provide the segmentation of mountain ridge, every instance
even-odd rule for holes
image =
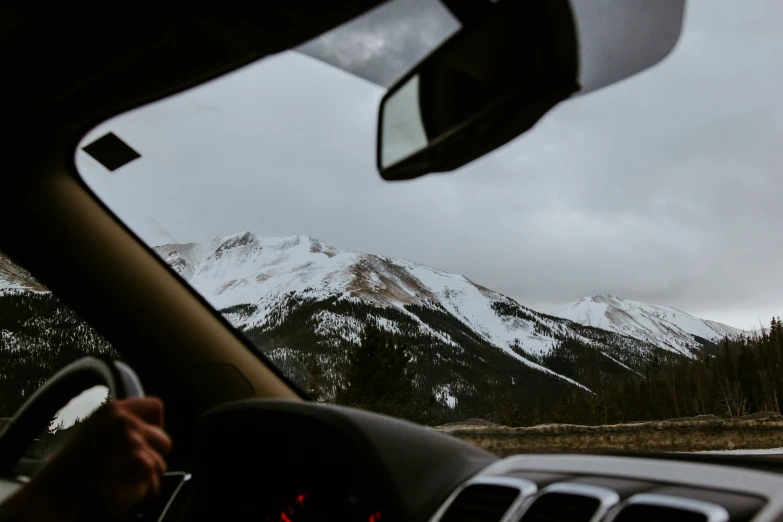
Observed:
[[[686,355],[692,355],[693,351],[701,349],[705,344],[703,340],[714,342],[725,337],[735,338],[745,332],[741,330],[715,321],[699,318],[670,306],[653,304],[607,295],[598,295],[579,299],[556,308],[551,314],[585,325],[593,326],[636,338],[654,344],[658,347]]]
[[[543,355],[549,351],[553,337],[538,331],[518,313],[514,314],[516,308],[544,321],[548,317],[521,305],[517,301],[474,282],[463,275],[447,272],[424,264],[336,247],[305,235],[274,237],[262,237],[249,232],[217,238],[207,243],[169,244],[155,247],[156,252],[218,309],[245,304],[255,304],[256,313],[236,318],[237,326],[242,327],[259,324],[266,320],[268,307],[258,305],[276,301],[289,292],[308,298],[324,298],[336,295],[340,299],[357,299],[380,306],[395,307],[404,312],[407,305],[440,307],[455,316],[486,340],[513,355],[508,345],[521,344],[524,350],[532,355]],[[496,309],[512,308],[505,316]]]

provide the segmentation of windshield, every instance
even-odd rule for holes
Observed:
[[[389,84],[460,27],[436,1],[415,16],[421,25],[358,23],[339,41],[328,34],[298,50],[281,53],[183,93],[108,120],[85,136],[76,152],[76,165],[85,182],[135,233],[296,384],[318,400],[353,405],[437,425],[473,419],[510,426],[550,423],[604,424],[712,415],[722,418],[779,410],[781,350],[778,339],[783,279],[776,263],[782,251],[775,231],[783,216],[780,183],[783,108],[780,101],[783,4],[775,0],[747,4],[729,1],[689,1],[679,42],[666,60],[636,76],[559,104],[528,133],[453,173],[397,183],[382,182],[375,165],[377,108]],[[113,171],[89,154],[89,146],[112,132],[139,156]],[[417,36],[415,51],[398,46],[406,30]]]

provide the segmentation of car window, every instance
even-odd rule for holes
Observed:
[[[317,400],[361,407],[436,425],[476,420],[514,426],[552,423],[604,424],[710,415],[732,417],[779,409],[777,399],[783,391],[772,355],[778,339],[782,275],[776,264],[782,251],[772,225],[783,220],[779,184],[783,106],[776,88],[783,80],[776,53],[783,45],[783,2],[767,0],[748,5],[727,0],[689,0],[680,39],[671,54],[657,65],[633,77],[560,104],[523,136],[456,171],[405,182],[384,183],[375,166],[377,113],[393,70],[399,77],[412,62],[400,63],[407,34],[429,50],[458,29],[453,20],[418,11],[416,25],[395,19],[343,26],[342,40],[330,32],[302,48],[274,55],[203,85],[107,120],[86,134],[74,153],[77,172],[98,197],[272,364]],[[126,148],[121,166],[106,163],[97,152],[103,139]]]
[[[60,369],[70,363],[85,356],[94,355],[116,358],[118,354],[107,341],[27,271],[0,251],[0,426],[12,417],[28,397]],[[50,426],[30,449],[28,456],[39,458],[46,456],[64,436],[72,425],[87,416],[106,399],[106,387],[95,387],[76,398],[53,418]]]

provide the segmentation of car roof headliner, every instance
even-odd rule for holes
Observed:
[[[45,134],[72,142],[91,127],[113,115],[193,86],[265,56],[297,46],[379,4],[381,0],[355,0],[325,3],[315,0],[289,0],[285,2],[212,2],[197,4],[181,2],[87,3],[53,4],[42,9],[35,4],[20,1],[4,3],[0,9],[0,40],[6,81],[2,112],[6,123],[17,137],[24,136],[26,127],[41,140]]]

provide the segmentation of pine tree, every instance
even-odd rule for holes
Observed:
[[[344,384],[337,394],[337,401],[342,404],[374,411],[385,414],[417,420],[423,412],[417,411],[421,405],[414,399],[412,378],[407,369],[410,358],[406,346],[395,341],[373,324],[368,324],[362,333],[360,346],[349,354]]]
[[[315,355],[313,355],[309,358],[307,367],[308,377],[306,394],[314,401],[321,401],[323,398],[323,391],[321,385],[323,381],[323,373],[320,365]]]
[[[496,414],[496,422],[499,424],[510,427],[516,427],[523,424],[522,416],[510,393],[507,392],[504,394],[505,398],[502,405]]]

